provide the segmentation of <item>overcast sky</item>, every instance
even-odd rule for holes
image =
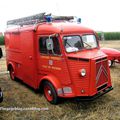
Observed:
[[[43,12],[52,13],[55,15],[71,15],[81,17],[82,21],[82,25],[93,29],[97,31],[120,31],[120,0],[1,0],[0,3],[1,4],[0,9],[0,31],[4,31],[6,27],[6,21],[9,20],[13,19],[27,16]]]

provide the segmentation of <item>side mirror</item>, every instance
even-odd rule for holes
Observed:
[[[53,50],[53,40],[49,37],[46,41],[47,50]]]
[[[2,50],[0,47],[0,59],[3,55]]]

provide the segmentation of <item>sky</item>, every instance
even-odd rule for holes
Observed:
[[[82,21],[81,25],[87,27],[88,27],[96,31],[116,31],[120,32],[120,0],[1,0],[0,3],[1,3],[0,10],[0,31],[4,32],[7,26],[6,27],[6,22],[9,20],[19,18],[28,16],[40,13],[42,12],[51,13],[55,15],[71,15],[79,17],[83,20]]]

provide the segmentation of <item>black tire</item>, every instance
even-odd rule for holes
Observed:
[[[3,92],[2,95],[0,99],[0,104],[3,100]]]
[[[50,102],[50,103],[55,105],[58,104],[58,100],[59,102],[58,97],[56,91],[54,87],[50,82],[46,81],[44,84],[44,88],[43,89],[44,91],[44,95],[48,102]]]
[[[0,99],[0,104],[3,100],[3,97],[1,98]]]
[[[3,56],[2,48],[0,48],[0,58],[4,57]]]
[[[9,70],[10,78],[13,80],[15,80],[15,73],[13,67],[11,66]]]
[[[113,60],[108,60],[108,63],[109,67],[112,67],[114,62]]]

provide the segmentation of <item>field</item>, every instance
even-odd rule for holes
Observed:
[[[111,74],[112,82],[114,89],[114,90],[95,100],[90,102],[79,102],[73,99],[68,99],[64,100],[61,104],[57,105],[52,105],[47,102],[43,95],[40,94],[32,89],[28,87],[24,84],[18,81],[12,81],[9,76],[9,75],[6,71],[5,53],[4,56],[0,61],[0,86],[1,86],[4,93],[4,101],[0,104],[0,109],[2,108],[1,107],[6,108],[33,108],[31,107],[41,108],[41,110],[40,111],[34,110],[15,110],[17,111],[13,110],[13,111],[8,109],[6,110],[0,110],[0,120],[51,120],[100,120],[120,120],[120,64],[116,64],[115,66],[111,68]],[[120,41],[104,41],[99,43],[102,45],[100,46],[105,47],[110,47],[115,48],[120,50]],[[4,49],[4,46],[1,47]]]

